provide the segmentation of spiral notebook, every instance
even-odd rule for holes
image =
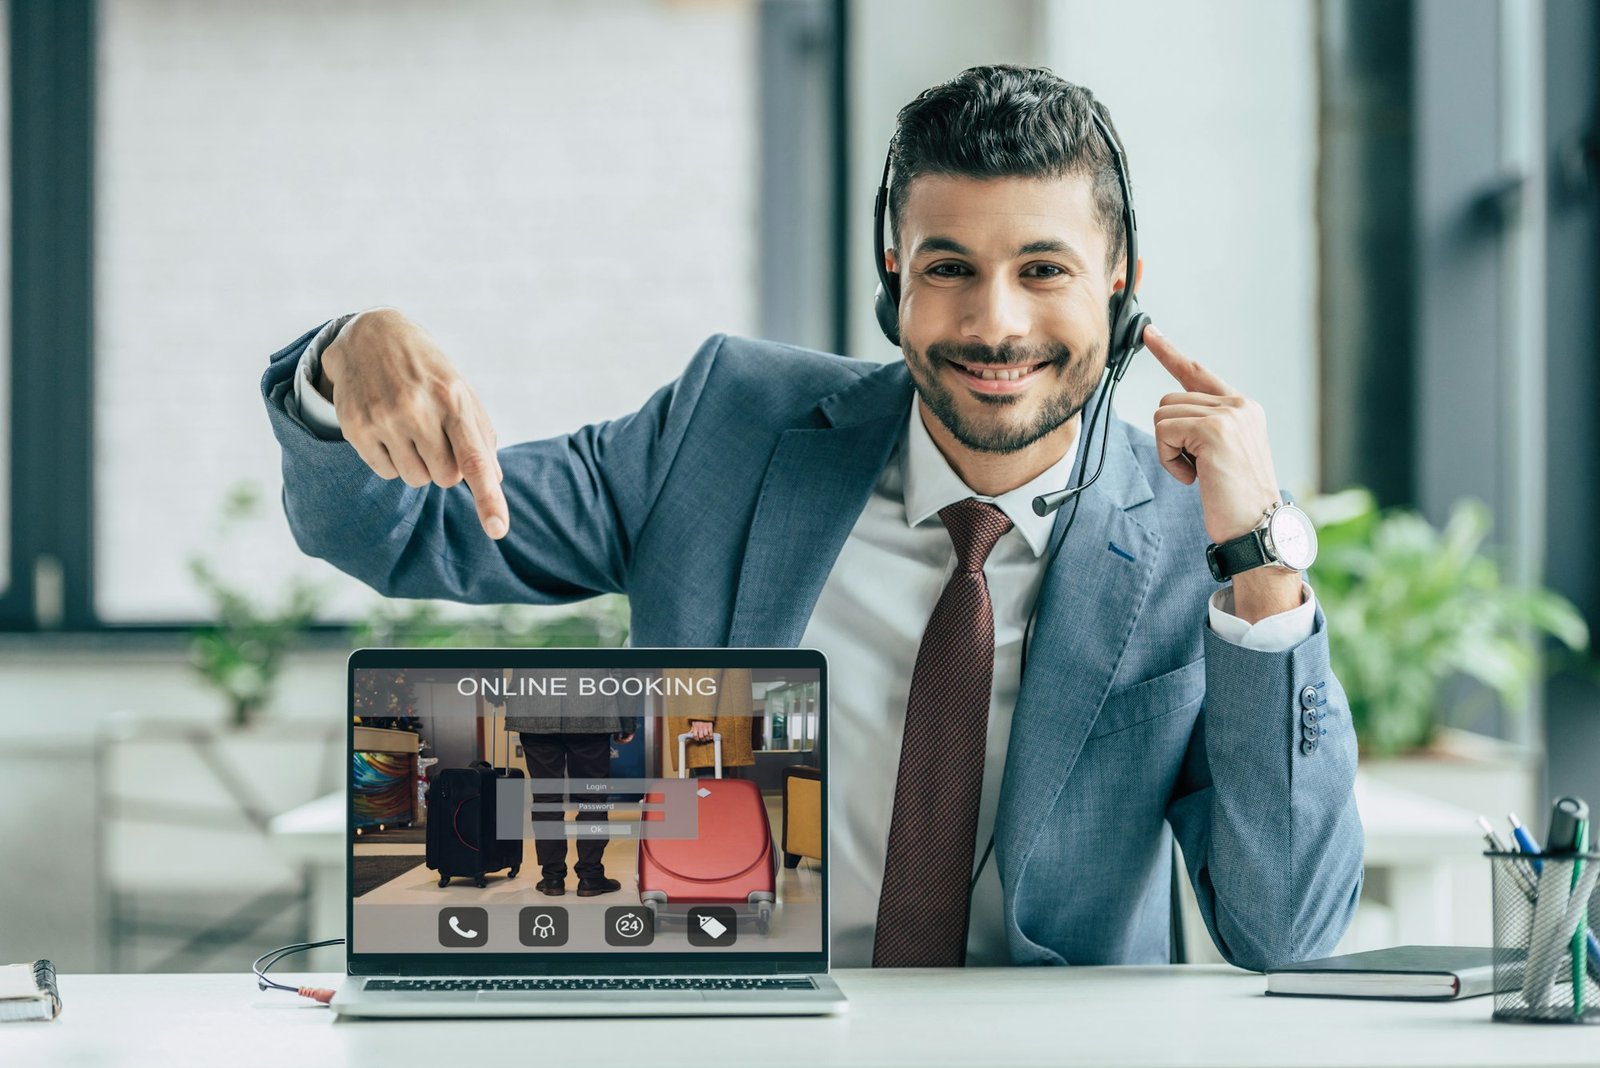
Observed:
[[[57,987],[53,965],[47,959],[28,963],[0,965],[0,1022],[53,1019],[61,1012],[61,1001]]]

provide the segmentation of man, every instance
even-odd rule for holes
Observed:
[[[1126,273],[1119,181],[1089,93],[1041,70],[986,66],[927,90],[899,113],[885,266],[899,277],[898,332],[904,361],[882,366],[749,339],[711,337],[680,376],[632,416],[495,452],[495,433],[470,387],[423,330],[392,309],[332,321],[273,356],[262,386],[284,455],[285,507],[299,546],[393,596],[555,603],[615,590],[629,595],[639,645],[817,646],[832,663],[833,945],[837,965],[1150,963],[1168,960],[1170,832],[1177,835],[1209,934],[1228,961],[1255,970],[1332,951],[1361,893],[1362,834],[1351,791],[1357,754],[1344,694],[1329,668],[1325,620],[1299,574],[1272,565],[1241,572],[1220,592],[1207,568],[1206,547],[1245,537],[1280,500],[1262,411],[1150,328],[1143,340],[1180,385],[1155,412],[1156,439],[1107,416],[1103,471],[1074,502],[1043,521],[1028,507],[1035,495],[1079,483],[1102,445],[1079,439],[1107,358],[1108,308]],[[941,685],[979,696],[980,707],[941,698]],[[940,613],[957,588],[971,611]],[[948,721],[968,740],[939,746]]]

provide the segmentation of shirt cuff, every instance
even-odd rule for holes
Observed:
[[[292,400],[286,397],[286,408],[320,438],[341,441],[343,437],[334,405],[316,389],[315,381],[319,374],[322,354],[344,326],[369,311],[385,309],[390,306],[381,305],[355,312],[333,319],[321,329],[308,345],[298,363],[293,382]]]
[[[315,382],[320,370],[321,356],[343,326],[357,316],[356,312],[331,320],[315,335],[302,354],[295,371],[292,394],[286,400],[291,414],[297,417],[317,437],[328,440],[339,440],[343,437],[334,405],[317,390]]]
[[[1310,637],[1314,630],[1316,605],[1315,596],[1309,585],[1302,580],[1302,603],[1295,608],[1264,618],[1253,624],[1248,623],[1234,614],[1234,594],[1231,584],[1216,591],[1209,600],[1209,623],[1211,630],[1224,640],[1247,649],[1265,652],[1285,652]]]

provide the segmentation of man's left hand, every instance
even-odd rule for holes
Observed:
[[[1212,543],[1221,544],[1259,526],[1267,509],[1281,498],[1273,466],[1264,410],[1259,403],[1237,392],[1215,374],[1187,356],[1152,325],[1143,332],[1145,345],[1183,389],[1163,396],[1153,419],[1160,463],[1185,486],[1198,480],[1206,532]],[[1301,604],[1300,575],[1270,565],[1242,573],[1234,579],[1235,614],[1251,623]]]
[[[1145,345],[1184,390],[1164,395],[1153,419],[1160,461],[1173,476],[1186,485],[1199,480],[1206,531],[1212,542],[1220,544],[1258,526],[1266,509],[1279,499],[1263,408],[1258,403],[1236,392],[1215,374],[1188,357],[1152,326],[1145,329]]]

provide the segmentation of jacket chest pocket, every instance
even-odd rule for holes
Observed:
[[[1188,664],[1114,692],[1108,696],[1088,738],[1099,738],[1198,704],[1205,695],[1205,666],[1203,657]]]

